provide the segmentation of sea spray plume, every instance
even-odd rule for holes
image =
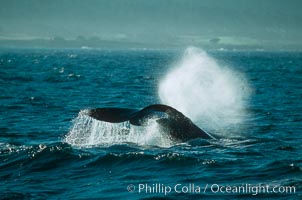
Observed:
[[[172,68],[160,83],[158,92],[162,103],[172,106],[188,116],[201,127],[220,134],[224,134],[226,130],[230,131],[230,128],[239,128],[241,123],[246,115],[244,111],[245,103],[249,95],[249,88],[247,83],[242,74],[224,66],[220,66],[215,60],[202,50],[197,48],[191,47],[186,50],[181,60],[174,66]]]

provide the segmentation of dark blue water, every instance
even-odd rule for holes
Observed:
[[[1,49],[0,55],[0,198],[7,199],[144,199],[150,198],[189,199],[195,198],[222,199],[252,199],[257,198],[302,199],[302,126],[302,54],[289,52],[272,53],[266,52],[208,52],[214,59],[245,75],[252,92],[246,101],[245,108],[249,115],[243,122],[245,128],[235,131],[238,136],[223,134],[222,138],[217,140],[207,140],[199,139],[179,144],[170,144],[166,146],[137,142],[138,138],[134,141],[120,142],[119,136],[103,145],[101,136],[95,144],[92,137],[89,144],[66,140],[80,111],[86,108],[113,107],[141,108],[153,103],[161,103],[157,93],[160,80],[168,73],[170,65],[184,52],[178,51],[145,51],[67,50],[51,50],[29,49],[25,50]],[[268,185],[270,191],[257,192],[254,186],[258,185]],[[243,185],[251,186],[249,191],[237,192],[233,189]],[[166,194],[158,188],[170,189],[172,191]],[[228,192],[224,186],[230,186],[233,190]],[[142,137],[149,133],[142,132]],[[292,191],[286,191],[290,186]],[[85,125],[78,127],[85,129]]]

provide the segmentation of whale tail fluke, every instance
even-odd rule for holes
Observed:
[[[142,126],[146,125],[149,119],[152,118],[156,120],[156,122],[174,138],[181,141],[184,141],[197,138],[214,139],[214,137],[204,131],[197,126],[187,117],[180,112],[173,108],[169,106],[160,104],[155,104],[146,107],[140,110],[123,108],[100,108],[92,109],[88,110],[85,114],[97,120],[102,121],[113,123],[118,123],[128,121],[133,125]]]
[[[133,115],[138,111],[134,109],[120,108],[97,108],[95,109],[90,109],[86,114],[91,117],[97,120],[102,121],[113,123],[118,123],[122,122],[127,121],[133,117]]]

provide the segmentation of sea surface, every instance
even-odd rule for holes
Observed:
[[[204,51],[195,47],[182,50],[149,50],[51,49],[0,49],[0,199],[198,199],[302,199],[302,53],[296,52],[234,51]],[[82,114],[86,109],[104,107],[141,108],[156,103],[164,103],[174,107],[182,112],[201,128],[218,137],[213,140],[197,139],[181,143],[172,141],[157,129],[154,123],[147,127],[135,127],[126,122],[117,124],[96,121]]]

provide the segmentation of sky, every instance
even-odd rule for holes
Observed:
[[[302,1],[297,0],[175,0],[58,0],[0,0],[0,39],[11,38],[25,39],[36,38],[52,38],[57,36],[70,39],[80,36],[88,37],[98,37],[105,40],[126,41],[149,43],[156,42],[161,43],[201,43],[218,37],[221,42],[233,44],[250,44],[291,45],[302,46]]]

